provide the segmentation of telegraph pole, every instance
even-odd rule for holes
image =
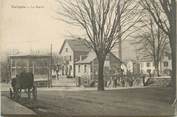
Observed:
[[[52,57],[52,44],[51,42],[50,51],[50,88],[52,85],[52,62],[53,64]]]
[[[52,85],[52,43],[50,46],[50,50],[49,54],[50,52],[49,57],[50,55],[49,64],[49,69],[48,82],[48,87],[51,87]]]

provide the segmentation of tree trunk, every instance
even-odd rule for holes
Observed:
[[[103,73],[104,67],[104,60],[98,60],[98,85],[97,90],[99,91],[103,91],[104,89],[104,77]]]
[[[175,100],[176,98],[176,93],[177,95],[176,91],[176,87],[177,89],[176,84],[176,22],[174,22],[175,26],[174,27],[171,23],[171,29],[169,37],[170,41],[171,52],[172,62],[172,69],[171,78],[172,92],[172,97],[170,102],[173,103],[175,103],[173,102],[177,100]]]
[[[160,76],[159,71],[159,64],[155,65],[155,75],[157,75],[159,77]]]
[[[177,89],[176,84],[176,53],[175,48],[174,46],[172,50],[171,48],[172,54],[172,68],[171,79],[172,91],[172,95],[171,102],[174,102],[176,98],[176,87]]]
[[[176,0],[172,0],[172,11],[171,9],[172,13],[170,20],[169,18],[170,22],[170,26],[169,37],[171,50],[172,62],[172,71],[171,75],[172,81],[171,79],[172,83],[171,81],[173,92],[172,90],[172,95],[171,102],[176,103],[176,93],[177,95],[176,90],[177,92],[176,88],[177,90],[176,83]]]

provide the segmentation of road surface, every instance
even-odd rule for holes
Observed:
[[[38,93],[38,99],[37,101],[33,101],[26,103],[26,101],[21,101],[22,104],[30,108],[38,114],[44,116],[70,116],[82,116],[86,115],[93,116],[97,115],[98,116],[113,116],[117,115],[122,116],[157,116],[165,116],[174,115],[174,109],[169,103],[171,92],[170,88],[136,88],[134,89],[122,89],[116,90],[102,91],[98,92],[93,90],[81,91],[70,91],[58,90],[60,91],[54,90],[39,90]]]

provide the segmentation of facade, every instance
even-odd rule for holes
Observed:
[[[84,78],[88,80],[96,80],[98,75],[98,63],[96,55],[93,51],[90,51],[85,59],[82,59],[75,63],[77,64],[75,65],[76,71],[76,77]],[[111,53],[107,55],[104,66],[104,76],[105,80],[109,80],[111,77],[111,75],[113,75],[117,73],[118,72],[120,71],[117,71],[121,69],[121,63],[120,59],[119,59],[114,55]]]
[[[162,62],[160,64],[160,69],[161,73],[166,75],[170,75],[172,67],[172,62],[171,55],[169,53],[165,53],[165,57],[164,55]]]
[[[140,69],[141,73],[145,74],[149,74],[149,73],[153,74],[155,71],[155,67],[152,61],[153,60],[144,60],[140,61]]]
[[[162,75],[170,75],[171,69],[172,69],[171,60],[171,55],[169,53],[165,53],[165,55],[162,60],[159,64],[159,68],[161,76]],[[144,59],[139,62],[140,64],[140,71],[145,74],[149,74],[149,72],[152,74],[154,74],[155,70],[155,67],[152,59]]]
[[[49,77],[50,70],[49,66],[50,68],[50,59],[51,57],[47,55],[14,55],[16,56],[12,56],[8,57],[10,58],[10,76],[11,78],[15,78],[17,74],[21,73],[22,71],[31,72],[33,73],[34,77],[34,81],[47,81]]]
[[[60,50],[59,54],[62,58],[63,63],[62,64],[62,69],[61,69],[59,74],[61,74],[61,76],[71,77],[75,77],[75,62],[86,57],[86,56],[90,50],[88,44],[87,46],[87,41],[83,39],[84,40],[78,39],[66,39],[63,44]]]
[[[98,74],[98,64],[97,60],[96,55],[92,49],[90,48],[89,43],[84,39],[66,39],[63,44],[60,50],[59,55],[63,58],[63,62],[61,66],[61,70],[59,71],[61,75],[62,78],[62,76],[71,77],[78,77],[85,78],[89,80],[92,80],[97,78]],[[120,59],[116,57],[113,53],[110,53],[106,58],[104,69],[104,76],[105,78],[108,77],[110,78],[110,73],[115,74],[120,71],[121,67],[121,63]]]

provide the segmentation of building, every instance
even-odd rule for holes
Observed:
[[[60,71],[62,76],[71,77],[75,77],[75,65],[76,61],[79,61],[80,59],[84,59],[88,53],[89,53],[90,49],[86,40],[84,39],[66,39],[63,44],[59,52],[59,54],[63,59],[62,70]]]
[[[76,69],[75,74],[76,72],[76,77],[84,78],[88,80],[93,80],[97,79],[98,75],[98,61],[95,53],[92,49],[87,55],[87,57],[83,59],[81,59],[75,63],[75,67]],[[113,75],[119,72],[119,73],[121,72],[117,71],[121,69],[121,63],[120,59],[115,56],[115,55],[111,53],[107,55],[104,66],[104,78],[105,80],[109,80],[111,77]]]
[[[98,64],[97,60],[96,55],[92,49],[91,49],[88,41],[84,39],[68,39],[66,40],[65,40],[60,50],[59,54],[63,59],[62,67],[60,71],[62,76],[73,77],[83,77],[87,78],[92,79],[96,78],[98,74]],[[106,57],[105,66],[105,72],[103,73],[106,73],[105,76],[106,77],[107,71],[109,74],[111,70],[114,71],[121,68],[121,64],[120,59],[119,59],[112,53],[111,53]],[[114,69],[116,70],[113,70]]]
[[[47,55],[12,55],[14,56],[9,56],[10,62],[10,76],[11,78],[15,78],[17,74],[21,73],[22,71],[31,72],[32,72],[34,76],[34,80],[37,84],[38,85],[42,86],[44,85],[48,85],[46,84],[49,79],[50,73],[50,61],[51,57]]]
[[[148,58],[143,58],[145,59],[140,60],[139,64],[140,62],[140,72],[144,74],[150,74],[148,73],[154,74],[155,71],[155,67],[152,59]]]
[[[161,76],[162,75],[170,75],[171,70],[172,68],[171,57],[170,53],[168,53],[166,52],[159,64],[159,68]],[[139,62],[140,64],[140,71],[145,74],[150,74],[148,73],[154,74],[155,70],[155,67],[152,59],[148,58],[144,59],[143,59]]]

